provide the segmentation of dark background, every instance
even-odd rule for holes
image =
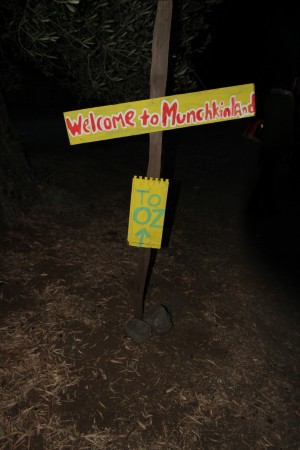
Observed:
[[[197,72],[200,78],[208,89],[255,82],[257,94],[261,95],[270,87],[277,76],[291,74],[299,77],[300,71],[300,8],[298,2],[289,2],[247,1],[225,0],[211,15],[212,42],[206,52],[197,58]]]

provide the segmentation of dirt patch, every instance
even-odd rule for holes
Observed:
[[[166,136],[165,172],[169,174],[174,195],[170,200],[177,210],[167,225],[167,243],[156,255],[145,304],[146,311],[154,304],[164,304],[172,314],[173,330],[165,336],[155,336],[143,345],[137,345],[124,334],[124,326],[133,316],[133,285],[138,249],[126,244],[132,175],[145,175],[147,161],[148,139],[131,139],[83,146],[70,150],[65,140],[56,138],[55,145],[39,141],[28,156],[35,169],[49,177],[45,192],[46,209],[39,207],[17,227],[2,231],[1,270],[0,448],[4,450],[27,449],[36,450],[133,449],[186,449],[191,450],[300,449],[299,344],[299,287],[297,283],[299,248],[295,233],[289,233],[291,223],[282,218],[247,220],[245,211],[248,195],[255,181],[257,149],[242,138],[243,122],[217,124],[182,132],[178,130]],[[287,213],[292,216],[292,205],[286,203]]]

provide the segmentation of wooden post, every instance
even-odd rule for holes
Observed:
[[[172,0],[158,0],[156,16],[153,36],[152,49],[152,59],[150,79],[150,98],[162,97],[165,95],[168,71],[169,46],[172,15]],[[137,268],[135,276],[134,294],[135,308],[135,316],[138,320],[143,318],[145,289],[151,254],[151,248],[140,248],[138,251],[138,257]],[[147,172],[147,177],[159,178],[161,173],[162,136],[164,132],[157,132],[155,133],[150,133],[149,156]]]

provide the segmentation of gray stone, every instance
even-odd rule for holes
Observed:
[[[124,330],[126,335],[134,340],[134,342],[138,343],[139,344],[143,343],[150,339],[152,337],[152,333],[151,326],[150,324],[138,319],[134,319],[129,321],[126,325]]]
[[[166,334],[172,329],[173,325],[171,316],[169,312],[165,306],[161,305],[156,305],[151,308],[145,319],[145,321],[151,325],[153,334],[161,335]]]

